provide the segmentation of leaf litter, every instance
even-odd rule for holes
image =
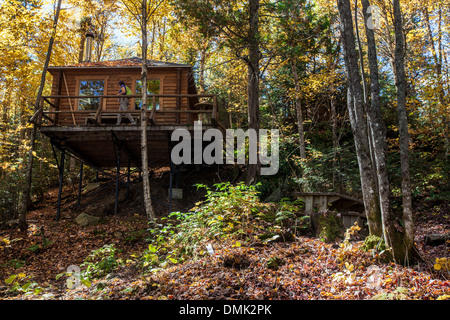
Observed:
[[[422,243],[416,243],[418,249],[426,261],[412,266],[406,267],[383,261],[381,257],[361,250],[362,241],[353,241],[344,259],[339,259],[342,255],[342,242],[326,243],[319,239],[306,236],[295,236],[292,242],[263,242],[257,243],[244,240],[238,243],[232,239],[208,242],[203,254],[198,257],[145,272],[140,267],[138,258],[148,246],[144,231],[148,228],[146,217],[138,214],[132,215],[107,217],[103,223],[97,226],[81,228],[71,219],[56,222],[52,220],[53,211],[46,207],[30,213],[30,227],[26,233],[13,230],[1,234],[2,239],[7,239],[10,243],[1,246],[0,269],[0,299],[60,299],[64,300],[81,299],[157,299],[161,300],[180,299],[236,299],[240,300],[257,299],[306,299],[310,300],[325,299],[355,300],[360,299],[450,299],[450,284],[448,270],[434,270],[434,259],[441,259],[449,255],[449,243],[430,248]],[[66,276],[55,279],[57,275],[65,272],[69,265],[81,265],[90,252],[107,244],[114,244],[118,250],[116,258],[123,262],[112,272],[98,279],[93,279],[90,287],[83,285],[71,290],[67,289]],[[25,275],[43,290],[36,294],[18,291],[13,292],[5,280],[16,274]],[[416,239],[421,238],[424,231],[418,223]]]

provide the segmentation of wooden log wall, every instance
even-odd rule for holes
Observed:
[[[113,95],[118,93],[119,89],[119,81],[124,81],[134,94],[136,89],[136,81],[141,79],[141,70],[138,68],[114,68],[108,69],[79,69],[56,71],[53,74],[52,95],[79,95],[80,81],[85,80],[100,80],[104,81],[104,95]],[[159,94],[188,94],[188,73],[186,69],[178,68],[149,69],[148,74],[148,80],[160,80],[160,90]],[[170,110],[189,110],[189,105],[188,98],[159,98],[159,111]],[[81,126],[85,124],[86,115],[82,114],[61,114],[54,118],[59,126]],[[156,124],[187,124],[188,118],[187,114],[163,113],[158,113],[156,120]],[[73,111],[80,110],[78,107],[78,99],[70,98],[72,99],[63,98],[52,101],[54,105],[59,106],[59,111]],[[102,111],[118,111],[120,102],[116,98],[107,98],[102,101]],[[135,110],[135,100],[131,98],[128,106],[129,110]],[[55,108],[50,108],[50,111],[55,111]],[[153,100],[149,97],[149,104]]]

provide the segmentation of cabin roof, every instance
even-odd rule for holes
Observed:
[[[136,57],[120,59],[106,61],[90,62],[84,62],[75,64],[59,66],[51,66],[47,69],[51,74],[54,71],[62,70],[66,70],[93,69],[100,69],[123,68],[141,68],[142,64],[142,58]],[[192,66],[187,64],[181,64],[169,62],[153,60],[147,59],[147,68],[192,68]]]

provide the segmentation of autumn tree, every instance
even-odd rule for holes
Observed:
[[[260,91],[259,93],[261,52],[260,45],[260,0],[255,0],[241,1],[237,0],[226,2],[215,0],[197,0],[193,1],[183,0],[176,0],[178,16],[183,19],[190,19],[201,26],[200,31],[205,30],[209,30],[216,38],[220,42],[231,48],[235,56],[239,59],[244,62],[247,67],[247,116],[248,128],[258,131],[260,127]],[[247,183],[255,183],[259,175],[260,164],[258,158],[256,164],[248,164],[247,169]]]
[[[40,1],[21,2],[17,1],[4,1],[0,7],[0,27],[3,32],[0,38],[0,52],[2,56],[2,63],[0,67],[0,179],[3,183],[0,187],[0,221],[17,217],[17,213],[21,210],[26,172],[26,163],[31,145],[29,137],[33,129],[27,122],[27,117],[31,116],[36,99],[36,92],[39,85],[42,67],[46,55],[41,52],[47,52],[48,34],[35,33],[35,30],[51,28],[51,20],[42,17]],[[37,57],[37,59],[30,59],[30,57]]]
[[[411,187],[409,156],[409,142],[408,123],[406,105],[406,77],[404,63],[404,47],[405,47],[401,9],[399,0],[393,0],[395,40],[395,64],[396,76],[397,98],[397,103],[399,127],[399,135],[400,157],[402,180],[401,184],[402,196],[403,215],[402,219],[404,224],[404,230],[400,239],[385,239],[392,246],[394,258],[398,261],[405,263],[412,259],[412,252],[414,244],[414,233],[412,208]]]
[[[26,214],[28,210],[30,200],[32,176],[33,162],[35,141],[37,132],[36,126],[33,127],[30,137],[30,150],[28,156],[27,168],[26,173],[24,189],[22,201],[19,214],[19,227],[24,231],[27,227],[26,218]],[[48,46],[47,53],[43,69],[40,83],[35,103],[34,104],[34,111],[38,110],[40,106],[42,94],[44,89],[46,75],[49,64],[56,32],[62,0],[58,0],[56,4],[53,25],[51,34]]]
[[[293,97],[297,119],[297,125],[299,137],[299,154],[302,161],[306,160],[306,150],[304,122],[305,120],[304,116],[305,112],[302,103],[302,97],[307,89],[302,83],[308,84],[309,76],[313,77],[318,75],[321,68],[311,68],[311,65],[315,63],[315,56],[319,56],[320,52],[330,53],[332,47],[331,43],[331,39],[327,33],[329,27],[330,21],[327,16],[318,14],[314,9],[314,5],[309,4],[305,1],[284,0],[272,4],[273,10],[277,15],[273,20],[274,28],[273,43],[270,49],[274,54],[279,55],[281,61],[287,61],[292,76],[293,88]],[[279,63],[280,68],[284,66],[284,63]]]
[[[165,0],[139,0],[134,1],[122,1],[122,2],[127,10],[135,19],[139,24],[142,38],[141,42],[142,50],[142,66],[141,79],[143,88],[147,88],[148,79],[147,66],[147,53],[148,49],[147,28],[148,22]],[[142,90],[141,124],[141,156],[143,179],[144,202],[146,212],[150,220],[154,220],[154,213],[151,198],[150,181],[149,174],[148,157],[147,134],[147,118],[148,98],[148,94],[147,90]]]
[[[382,235],[382,228],[381,217],[377,192],[376,179],[374,175],[373,165],[370,153],[369,139],[364,111],[363,89],[361,83],[361,75],[359,71],[357,51],[356,50],[351,9],[349,0],[338,0],[338,7],[341,21],[340,26],[342,41],[344,52],[344,58],[347,72],[348,82],[348,99],[347,103],[349,116],[354,138],[360,173],[363,198],[370,233],[378,236]]]
[[[374,168],[376,168],[375,174],[377,181],[377,190],[379,202],[380,212],[383,221],[388,219],[390,214],[390,188],[386,156],[386,137],[385,126],[382,117],[380,102],[380,89],[377,50],[374,31],[374,24],[368,19],[375,19],[371,15],[375,14],[369,10],[370,4],[368,0],[361,0],[364,19],[365,33],[366,33],[370,83],[370,103],[365,104],[367,115],[369,129],[369,133],[368,137],[372,147],[372,159]],[[355,19],[359,18],[355,15]],[[363,61],[360,62],[364,66]]]

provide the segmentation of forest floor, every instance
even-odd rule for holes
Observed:
[[[141,200],[135,189],[131,190],[131,200],[123,201],[118,215],[104,215],[97,226],[80,227],[73,219],[81,212],[91,213],[111,207],[111,199],[114,188],[110,186],[76,208],[76,197],[67,198],[59,221],[55,221],[55,204],[57,189],[50,191],[28,216],[29,228],[25,233],[14,229],[3,231],[0,235],[3,239],[9,239],[10,243],[0,246],[0,299],[59,299],[63,300],[84,299],[311,299],[437,299],[450,298],[450,275],[448,270],[434,270],[436,258],[450,257],[450,242],[435,246],[424,245],[424,235],[450,232],[449,203],[435,204],[422,200],[416,204],[415,220],[416,224],[415,244],[424,261],[407,267],[385,262],[378,257],[360,250],[363,240],[357,238],[346,248],[339,246],[342,242],[326,243],[314,237],[296,236],[292,242],[250,243],[240,244],[232,241],[210,242],[215,252],[182,262],[170,264],[152,272],[144,271],[138,259],[148,247],[148,219],[142,213]],[[114,259],[120,262],[112,272],[98,279],[93,279],[89,287],[83,284],[71,290],[67,289],[67,276],[56,276],[65,272],[70,265],[80,266],[91,252],[106,245],[113,245],[117,250]],[[174,203],[180,211],[190,209],[202,196],[193,191],[188,200]],[[167,193],[166,183],[157,182],[153,187],[154,195]],[[159,217],[164,215],[164,199],[154,203]],[[200,171],[195,179],[212,181],[210,176]],[[9,285],[4,281],[14,275],[15,279]],[[67,187],[63,194],[71,194],[73,188]],[[336,259],[344,254],[347,260]]]

